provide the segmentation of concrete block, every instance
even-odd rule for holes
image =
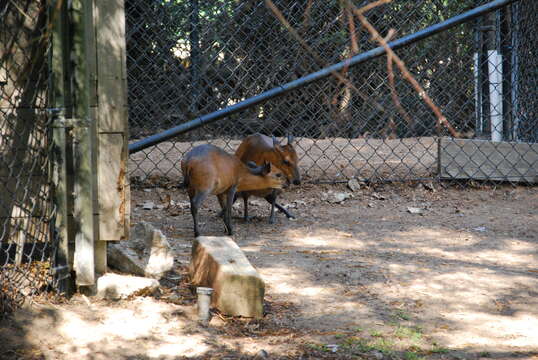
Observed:
[[[193,244],[190,266],[191,281],[193,285],[213,288],[212,305],[226,315],[259,318],[263,318],[263,302],[265,287],[264,283],[259,274],[250,263],[236,243],[229,237],[222,237],[202,236],[196,238]]]

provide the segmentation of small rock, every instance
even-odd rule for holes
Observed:
[[[359,182],[356,178],[353,178],[349,180],[347,184],[349,189],[355,192],[359,190],[360,190],[361,186]]]
[[[181,209],[186,209],[190,208],[190,202],[186,201],[178,201],[175,206]]]
[[[174,293],[165,299],[168,301],[174,303],[180,303],[182,299],[179,295]]]
[[[268,359],[269,357],[269,356],[268,352],[262,349],[263,350],[258,351],[255,356],[254,358],[255,360]]]
[[[354,196],[350,193],[346,192],[341,192],[337,193],[333,192],[328,192],[325,197],[325,201],[327,201],[330,203],[340,203],[344,201],[349,198],[351,198]],[[324,192],[322,195],[322,199],[324,198],[323,194],[325,194]]]
[[[382,360],[384,357],[383,353],[379,351],[376,350],[371,352],[374,357],[379,360]]]
[[[432,182],[428,182],[423,184],[426,189],[432,192],[436,192],[436,190]]]
[[[420,208],[412,207],[408,207],[407,210],[409,213],[414,214],[422,214],[424,213],[424,209]]]
[[[298,208],[300,206],[306,206],[306,201],[300,200],[295,200],[290,203],[281,205],[285,208],[288,209]]]
[[[148,201],[142,204],[142,208],[145,210],[152,210],[155,206],[155,205],[152,201]]]
[[[375,206],[374,203],[369,203],[368,202],[367,207],[372,208]]]
[[[285,204],[282,204],[282,206],[286,209],[291,209],[296,208],[296,204],[294,203],[289,203]]]
[[[297,206],[295,207],[302,206],[306,206],[306,202],[302,200],[296,200],[292,202]]]
[[[326,347],[327,348],[332,352],[335,353],[337,352],[340,346],[336,344],[327,344]]]
[[[386,197],[383,195],[381,195],[375,192],[374,191],[371,195],[374,199],[381,200],[386,200]]]
[[[259,200],[253,199],[248,201],[248,204],[252,206],[263,206],[267,203],[265,202],[263,202]]]

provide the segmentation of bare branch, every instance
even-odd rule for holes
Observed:
[[[280,11],[271,0],[265,0],[266,6],[270,8],[282,24],[289,32],[301,45],[321,66],[328,66],[328,64],[322,59],[320,55],[315,52],[289,23]],[[345,84],[355,91],[363,100],[374,103],[372,104],[378,111],[382,112],[386,112],[385,108],[377,102],[371,100],[367,95],[363,93],[357,88],[346,78],[336,71],[332,71],[331,74],[341,82]]]
[[[385,50],[387,54],[390,54],[391,59],[395,62],[403,76],[413,87],[419,95],[433,111],[437,118],[437,124],[438,132],[441,125],[446,127],[453,137],[460,137],[459,132],[455,130],[442,113],[440,109],[433,103],[433,101],[422,87],[409,71],[402,60],[398,57],[379,33],[369,22],[363,14],[364,12],[364,8],[358,9],[348,0],[345,1],[354,9],[354,13],[359,19],[361,23],[368,31],[372,35],[372,39],[378,42]],[[390,2],[390,0],[381,0],[371,4],[382,3]]]
[[[362,7],[357,9],[354,5],[347,0],[349,6],[351,6],[354,10],[356,14],[362,14],[374,8],[384,4],[390,3],[393,0],[379,0],[366,5]]]
[[[389,85],[391,92],[392,99],[397,109],[402,117],[407,121],[408,125],[412,125],[413,121],[407,112],[402,106],[396,89],[395,82],[395,78],[393,68],[393,63],[394,59],[390,53],[387,53],[387,70]],[[389,42],[391,38],[395,35],[396,31],[394,29],[390,29],[387,35],[384,40],[387,42]]]
[[[313,0],[308,0],[308,2],[305,9],[303,22],[302,27],[303,29],[301,30],[305,31],[308,28],[310,19],[312,4],[313,6]]]

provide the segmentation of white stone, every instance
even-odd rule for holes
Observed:
[[[409,213],[414,214],[422,214],[424,213],[424,209],[420,208],[412,207],[408,207],[407,210]]]
[[[157,280],[148,278],[115,274],[113,273],[108,273],[98,278],[97,283],[97,296],[101,298],[114,300],[127,298],[134,295],[145,293],[150,293],[159,287],[159,283]]]
[[[349,188],[349,189],[355,192],[359,190],[360,190],[361,186],[359,182],[356,178],[353,178],[349,180],[347,184]]]
[[[109,244],[108,251],[108,262],[110,266],[124,272],[159,279],[168,271],[172,270],[174,263],[174,258],[173,251],[165,236],[161,231],[154,228],[151,224],[144,222],[140,222],[135,227],[129,240],[123,241],[113,244]]]
[[[344,192],[340,192],[338,193],[333,193],[331,197],[329,197],[328,201],[331,203],[340,203],[344,201],[349,198],[353,197],[354,196],[350,193]]]
[[[152,210],[155,206],[153,202],[151,201],[147,201],[142,204],[142,208],[145,210]]]

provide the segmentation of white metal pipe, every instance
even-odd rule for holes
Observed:
[[[198,316],[199,320],[202,324],[207,325],[210,319],[210,312],[211,296],[213,292],[213,288],[203,287],[197,287],[197,296]]]
[[[488,64],[489,86],[490,110],[491,138],[492,141],[503,141],[503,115],[502,92],[502,55],[496,50],[488,50]]]
[[[474,82],[475,87],[474,91],[475,101],[475,110],[476,122],[475,135],[481,135],[483,132],[483,120],[481,114],[482,106],[481,95],[480,97],[481,91],[481,86],[479,76],[479,69],[480,65],[479,58],[479,54],[475,52],[473,55],[474,65]]]

